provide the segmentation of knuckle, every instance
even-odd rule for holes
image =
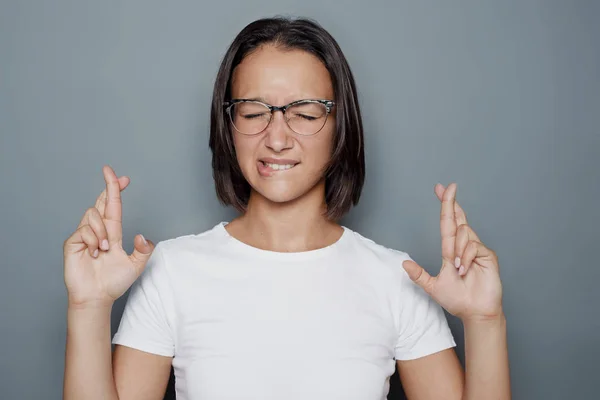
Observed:
[[[109,196],[106,202],[107,205],[112,204],[116,204],[120,203],[120,197],[118,196]]]
[[[460,224],[457,228],[458,232],[464,234],[468,233],[469,231],[469,226],[466,224]]]
[[[92,228],[97,234],[103,234],[107,231],[106,230],[105,224],[103,219],[99,212],[97,210],[90,216],[89,220],[89,224]]]
[[[452,212],[442,211],[441,214],[440,218],[443,219],[454,219]]]
[[[468,244],[467,245],[468,249],[472,251],[476,251],[478,246],[478,242],[474,240],[469,240]]]
[[[90,225],[92,225],[92,227],[96,228],[100,225],[103,224],[101,215],[100,215],[98,211],[96,209],[96,212],[92,212],[89,217]]]
[[[92,244],[97,241],[97,238],[93,230],[90,225],[85,225],[80,228],[81,230],[81,235],[83,238],[84,242],[89,243],[87,244]]]
[[[142,262],[142,261],[139,256],[139,255],[135,253],[137,252],[133,252],[129,257],[131,262],[135,264],[138,264]]]
[[[89,214],[87,210],[83,213],[83,214],[79,222],[80,227],[81,226],[85,224],[87,224],[87,222],[89,219]]]
[[[457,228],[457,232],[456,234],[457,238],[461,238],[459,239],[464,242],[468,239],[469,235],[468,236],[468,231],[465,227],[465,225],[461,225]]]

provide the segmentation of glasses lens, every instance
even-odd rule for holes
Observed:
[[[241,133],[250,135],[260,133],[266,128],[269,123],[271,115],[270,109],[260,103],[252,102],[241,102],[233,105],[230,110],[230,119],[236,130]]]
[[[327,109],[325,105],[317,102],[306,102],[297,104],[290,107],[286,110],[286,117],[290,128],[297,133],[303,135],[312,135],[320,131],[325,124],[327,117]]]

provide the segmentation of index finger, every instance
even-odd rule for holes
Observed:
[[[455,245],[457,226],[455,218],[455,202],[457,187],[457,183],[451,183],[447,188],[444,193],[441,205],[440,224],[440,228],[442,243],[442,257],[451,264],[454,265],[455,251]]]
[[[104,213],[104,218],[108,220],[116,221],[120,223],[122,216],[122,208],[119,182],[116,175],[111,167],[106,164],[103,168],[104,177],[106,184],[106,201]]]
[[[96,201],[95,206],[98,210],[100,212],[101,216],[105,216],[104,215],[106,200],[106,188],[103,189],[103,190],[97,198]]]

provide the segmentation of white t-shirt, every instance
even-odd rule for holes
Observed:
[[[223,222],[203,233],[183,236],[158,243],[142,275],[132,287],[114,343],[165,356],[173,356],[177,400],[267,400],[296,399],[327,400],[338,399],[385,400],[389,390],[389,377],[395,372],[395,360],[413,359],[456,346],[441,307],[410,279],[401,264],[411,257],[406,253],[386,248],[345,227],[341,238],[333,245],[317,250],[295,253],[270,252],[250,246],[229,235]]]

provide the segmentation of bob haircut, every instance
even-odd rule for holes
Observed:
[[[209,146],[212,152],[212,166],[217,195],[220,202],[225,205],[231,205],[242,213],[246,210],[251,190],[250,186],[244,177],[238,163],[233,142],[232,130],[223,105],[231,96],[231,79],[234,68],[248,55],[265,45],[273,45],[285,50],[301,50],[312,54],[322,61],[330,75],[334,92],[336,127],[330,160],[325,169],[325,199],[327,206],[326,218],[337,221],[358,203],[365,178],[365,167],[362,122],[354,79],[347,61],[335,39],[316,22],[305,18],[296,19],[279,17],[256,20],[247,25],[234,39],[223,58],[215,81],[212,102]]]

